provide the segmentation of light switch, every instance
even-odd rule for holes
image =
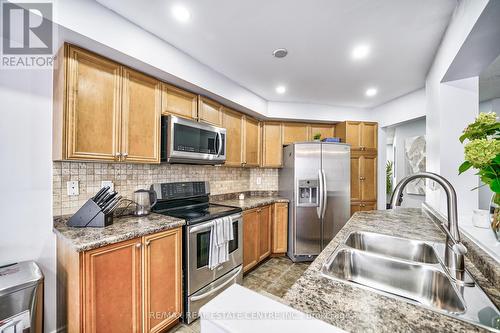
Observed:
[[[107,191],[112,192],[114,191],[114,183],[111,181],[102,181],[101,184],[101,188],[106,187],[104,186],[109,186],[109,190]]]
[[[79,195],[79,181],[68,181],[67,184],[67,195],[70,196],[75,196]]]

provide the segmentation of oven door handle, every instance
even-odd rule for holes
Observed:
[[[234,274],[226,281],[217,287],[207,292],[200,295],[193,296],[191,297],[191,301],[197,301],[206,298],[220,290],[230,283],[239,275],[242,270],[242,266],[240,266]]]
[[[189,233],[191,234],[196,233],[201,231],[210,230],[210,229],[213,224],[213,222],[208,222],[203,224],[194,226],[189,229]],[[236,215],[233,215],[231,216],[233,223],[242,218],[242,215],[240,214]]]

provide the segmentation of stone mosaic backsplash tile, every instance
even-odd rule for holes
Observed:
[[[250,168],[233,168],[221,166],[166,164],[153,165],[110,163],[85,162],[53,162],[53,215],[72,214],[100,189],[102,181],[112,181],[117,192],[125,198],[132,199],[133,192],[139,189],[149,189],[151,183],[185,181],[201,181],[208,180],[210,184],[211,195],[217,195],[253,191],[278,191],[278,169]],[[66,181],[79,180],[79,195],[68,197]]]

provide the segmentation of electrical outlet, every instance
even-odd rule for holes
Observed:
[[[256,180],[257,185],[261,185],[262,181],[262,178],[261,177],[257,177]]]
[[[112,192],[114,191],[114,183],[111,181],[102,181],[101,184],[101,188],[107,186],[109,186],[109,190],[107,191]]]
[[[67,181],[67,195],[70,196],[75,196],[79,195],[79,182],[77,181]]]

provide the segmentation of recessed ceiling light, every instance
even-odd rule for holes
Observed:
[[[286,91],[286,87],[282,85],[280,85],[276,87],[276,92],[279,94],[284,94]]]
[[[180,5],[176,5],[172,7],[172,15],[180,22],[187,22],[190,18],[191,17],[190,13],[186,7]]]
[[[284,48],[280,48],[273,51],[273,56],[277,58],[284,58],[286,55],[287,57],[288,51]]]
[[[370,52],[370,46],[365,44],[363,44],[355,47],[354,48],[352,51],[352,58],[356,60],[362,59],[366,57],[367,57]]]
[[[367,89],[365,93],[367,95],[365,96],[371,97],[375,96],[377,93],[377,89],[375,88],[371,88]]]

